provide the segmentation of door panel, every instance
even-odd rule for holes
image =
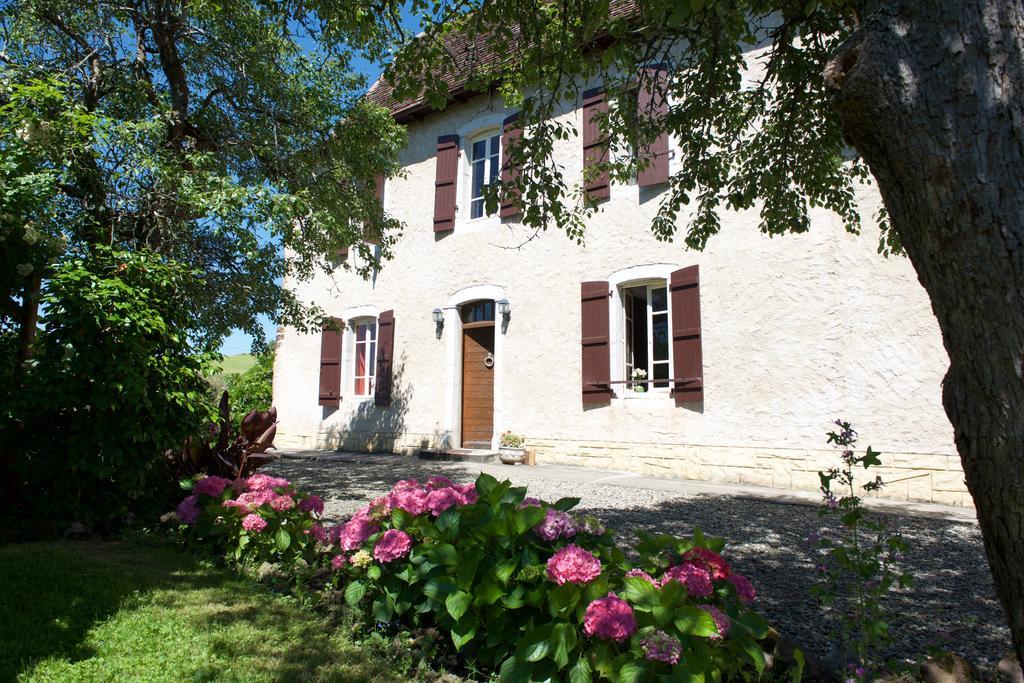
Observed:
[[[493,429],[493,367],[487,367],[486,360],[489,356],[493,359],[494,343],[494,326],[463,329],[462,380],[462,446],[468,448],[490,448]]]

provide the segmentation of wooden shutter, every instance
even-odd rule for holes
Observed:
[[[670,284],[672,331],[673,377],[677,380],[674,384],[674,396],[677,405],[703,401],[703,373],[700,310],[699,277],[698,266],[694,265],[671,273]]]
[[[641,76],[638,94],[638,115],[648,120],[663,122],[667,113],[667,71],[664,64],[645,68]],[[663,131],[652,143],[641,150],[641,158],[650,160],[650,164],[638,172],[637,181],[640,187],[655,185],[667,182],[669,175],[669,156],[668,133]]]
[[[389,310],[381,313],[377,320],[377,351],[375,378],[374,400],[375,406],[390,406],[392,397],[392,365],[394,338],[394,310]]]
[[[332,318],[336,329],[332,329],[326,325],[322,328],[320,363],[319,394],[319,405],[324,406],[338,407],[340,403],[341,397],[341,359],[343,323],[340,319]]]
[[[612,393],[610,383],[609,316],[609,286],[607,281],[592,281],[581,283],[581,335],[582,357],[582,401],[584,406],[606,404],[610,403]]]
[[[598,164],[607,162],[608,158],[607,138],[593,115],[600,113],[607,114],[608,110],[607,98],[603,88],[596,88],[584,92],[582,113],[583,165],[585,175],[590,178],[586,181],[585,189],[589,196],[596,200],[607,199],[610,195],[609,175],[607,170],[596,176],[590,176],[590,170]]]
[[[337,260],[342,262],[346,260],[348,256],[349,252],[349,247],[345,246],[340,248],[337,252]]]
[[[501,180],[503,184],[515,182],[520,174],[519,166],[509,166],[509,146],[522,137],[522,129],[517,125],[519,118],[519,112],[511,115],[504,120],[501,147],[502,162],[501,171]],[[520,213],[519,198],[520,191],[516,190],[503,196],[500,204],[499,215],[502,218],[514,216]]]
[[[457,181],[459,161],[459,135],[446,135],[438,137],[436,160],[436,171],[434,217],[434,232],[447,232],[453,230],[454,226],[457,203]]]

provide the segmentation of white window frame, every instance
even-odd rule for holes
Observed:
[[[488,128],[467,138],[465,149],[466,168],[464,173],[466,180],[466,213],[467,221],[474,223],[496,217],[498,213],[486,214],[486,208],[484,206],[482,215],[476,217],[472,216],[474,202],[481,198],[473,196],[474,189],[473,182],[474,168],[473,149],[475,144],[481,141],[485,142],[484,173],[484,186],[489,185],[491,177],[488,171],[488,163],[498,167],[498,179],[500,179],[502,132],[501,128]],[[497,137],[497,154],[490,154],[490,142]]]
[[[673,359],[673,352],[671,336],[672,322],[671,304],[668,278],[657,278],[638,281],[629,281],[618,285],[619,313],[620,324],[618,327],[621,332],[622,363],[623,373],[628,375],[626,368],[630,366],[626,338],[630,316],[626,310],[625,289],[646,288],[646,312],[647,364],[647,380],[654,380],[654,364],[664,364],[668,365],[668,379],[672,379]],[[655,314],[666,314],[668,338],[668,360],[654,360],[653,319]],[[665,289],[665,309],[654,312],[651,293],[654,289]],[[652,384],[647,384],[646,394],[667,395],[672,387],[672,382],[666,381],[667,387],[656,387]],[[631,386],[626,384],[624,393],[633,391]],[[632,380],[632,376],[625,376],[624,380]]]
[[[361,400],[371,399],[374,394],[375,385],[376,359],[379,351],[378,322],[377,317],[359,317],[349,321],[348,326],[350,330],[351,348],[351,362],[349,372],[345,374],[354,399]],[[356,374],[358,366],[358,355],[360,346],[366,347],[368,353],[371,343],[373,347],[373,355],[371,361],[365,367],[366,374],[360,376]],[[373,331],[372,340],[368,338],[362,342],[358,341],[358,327],[371,324]],[[356,393],[356,382],[361,376],[365,381],[365,393]]]

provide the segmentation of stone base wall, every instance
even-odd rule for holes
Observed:
[[[635,473],[652,476],[760,486],[816,492],[820,485],[818,471],[838,465],[838,452],[831,449],[794,449],[759,447],[728,447],[697,445],[627,443],[623,442],[547,440],[527,437],[527,446],[536,449],[537,465],[556,464]],[[955,454],[881,453],[882,466],[874,470],[887,483],[878,496],[885,498],[929,502],[969,507],[974,504],[966,487],[959,457]],[[363,452],[386,452],[413,455],[421,449],[449,447],[443,434],[387,434],[368,432],[347,432],[342,434],[290,435],[277,441],[280,448],[324,448]]]

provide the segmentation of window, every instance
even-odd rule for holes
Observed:
[[[638,369],[646,372],[646,379],[652,381],[643,385],[652,391],[667,391],[670,385],[671,371],[671,355],[670,328],[667,285],[663,279],[650,284],[624,287],[622,293],[624,325],[625,379],[632,380],[634,371]]]
[[[377,339],[377,324],[375,320],[354,321],[353,328],[355,341],[354,368],[353,374],[354,382],[354,396],[359,397],[368,397],[373,395],[376,363]]]
[[[462,320],[464,324],[490,321],[494,321],[494,301],[489,300],[467,304],[462,307]]]
[[[485,217],[485,207],[483,193],[484,186],[496,181],[500,174],[500,132],[471,140],[469,156],[471,170],[470,201],[470,219]]]

